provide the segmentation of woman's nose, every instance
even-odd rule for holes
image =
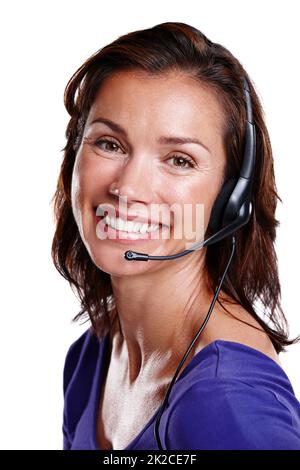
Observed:
[[[146,203],[151,199],[152,190],[153,188],[151,176],[152,172],[151,171],[149,159],[148,160],[145,156],[133,158],[126,163],[121,169],[116,179],[112,184],[112,188],[118,190],[117,194],[122,200],[127,198],[127,202],[134,201],[140,201]]]

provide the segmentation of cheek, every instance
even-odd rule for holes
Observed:
[[[96,204],[100,201],[111,182],[117,177],[118,167],[112,160],[106,159],[102,159],[87,150],[82,150],[82,152],[78,154],[75,163],[73,173],[74,193],[78,193],[82,202],[83,203],[92,204]]]
[[[76,159],[73,170],[71,192],[72,204],[74,207],[74,211],[82,208],[86,201],[90,201],[92,196],[98,188],[101,188],[102,184],[102,178],[99,169],[95,164],[93,164],[92,160],[79,153]]]
[[[81,177],[80,164],[78,164],[78,160],[76,160],[75,163],[73,170],[72,176],[71,189],[71,196],[72,208],[75,219],[78,223],[78,216],[81,210],[82,196],[83,190]]]
[[[94,216],[95,218],[94,206],[105,199],[105,194],[107,186],[110,182],[110,173],[104,165],[100,165],[96,158],[91,158],[86,152],[78,153],[73,169],[71,187],[71,198],[72,210],[81,238],[87,249],[90,253],[90,242],[95,238]]]
[[[76,170],[75,166],[74,169],[72,176],[71,191],[71,199],[72,209],[73,215],[78,227],[79,233],[80,231],[81,238],[83,238],[83,234],[82,211],[82,201],[81,192],[80,177]]]
[[[93,191],[93,183],[95,186],[96,182],[95,177],[94,178],[91,166],[87,164],[86,160],[84,160],[80,154],[78,154],[75,162],[72,175],[71,190],[71,198],[72,208],[73,214],[83,241],[85,240],[85,220],[88,213],[87,209],[90,204],[90,198]]]
[[[189,238],[189,234],[192,232],[200,235],[205,232],[208,224],[211,212],[212,206],[217,195],[217,189],[220,183],[218,174],[210,174],[208,175],[203,175],[199,178],[191,183],[190,178],[186,184],[183,183],[179,185],[173,190],[172,195],[173,203],[175,208],[179,208],[177,213],[179,214],[175,220],[175,226],[180,223],[183,231],[184,238]]]

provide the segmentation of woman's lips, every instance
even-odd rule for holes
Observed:
[[[144,242],[150,240],[159,240],[162,229],[166,230],[168,227],[160,225],[159,229],[155,230],[154,232],[138,233],[122,231],[111,227],[105,224],[104,220],[104,216],[96,216],[97,225],[96,230],[96,234],[99,239],[107,239],[115,241],[119,243],[126,244],[139,243]]]

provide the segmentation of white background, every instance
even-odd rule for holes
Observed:
[[[0,445],[2,449],[62,449],[61,425],[63,400],[62,391],[62,370],[66,352],[70,344],[86,329],[88,325],[71,324],[71,319],[79,310],[79,302],[64,279],[56,271],[51,260],[50,251],[54,228],[50,201],[54,191],[63,154],[61,150],[65,144],[64,134],[68,119],[63,103],[63,91],[68,80],[78,67],[94,52],[123,34],[167,21],[182,21],[200,29],[208,38],[225,46],[238,58],[250,75],[262,101],[273,148],[278,191],[284,203],[279,205],[277,216],[281,223],[276,244],[282,287],[282,303],[290,324],[291,335],[300,334],[300,318],[298,310],[298,267],[300,259],[298,246],[299,182],[299,16],[296,11],[298,1],[184,1],[128,1],[124,2],[82,1],[41,2],[27,1],[1,2],[0,20],[1,48],[1,259],[1,416]],[[300,395],[300,379],[298,371],[300,345],[295,345],[279,357],[299,399]]]

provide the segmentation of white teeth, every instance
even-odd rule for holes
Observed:
[[[141,226],[140,231],[143,235],[144,234],[149,230],[148,224],[143,224],[145,225]]]
[[[108,215],[104,218],[104,222],[108,225],[115,229],[123,231],[140,233],[144,234],[147,232],[151,232],[156,230],[160,227],[159,226],[158,224],[153,224],[149,226],[146,222],[145,224],[137,222],[129,221],[126,222],[119,218],[109,217]]]

